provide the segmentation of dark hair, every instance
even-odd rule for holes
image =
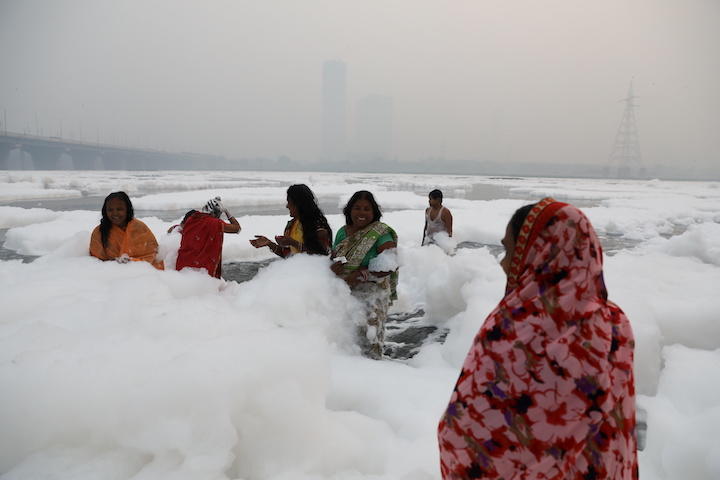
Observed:
[[[429,198],[434,199],[438,198],[442,201],[443,200],[443,196],[442,192],[438,189],[434,189],[428,194]]]
[[[194,214],[198,212],[197,210],[193,209],[192,209],[185,214],[182,221],[181,220],[181,225],[183,225],[187,220],[189,218]]]
[[[126,222],[129,223],[134,217],[134,210],[129,196],[123,191],[111,192],[105,199],[101,210],[102,216],[100,223],[100,227],[101,239],[103,247],[106,248],[109,235],[112,225],[112,223],[107,214],[107,205],[110,200],[115,199],[120,199],[125,203],[127,212]]]
[[[318,229],[326,229],[331,242],[332,242],[332,231],[325,216],[317,204],[317,201],[311,189],[305,184],[296,184],[290,186],[287,190],[287,199],[297,208],[299,219],[303,229],[303,240],[308,253],[326,255],[329,253],[326,246],[322,245],[317,234]]]
[[[511,218],[509,223],[511,232],[513,237],[513,240],[516,241],[518,237],[523,224],[526,218],[530,211],[536,204],[528,204],[516,210]]]
[[[382,214],[381,210],[372,193],[366,190],[362,190],[354,193],[348,201],[346,205],[342,210],[346,220],[346,225],[352,225],[351,211],[355,203],[360,200],[367,200],[371,205],[373,212],[373,222],[377,221],[381,218]]]

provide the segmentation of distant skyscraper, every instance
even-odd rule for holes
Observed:
[[[322,100],[323,104],[322,117],[322,133],[323,137],[322,154],[324,160],[333,161],[344,160],[346,151],[346,67],[343,61],[326,61],[323,65],[322,88]]]
[[[356,135],[356,145],[358,153],[363,157],[378,158],[389,158],[392,152],[393,101],[391,97],[379,95],[371,95],[361,99],[357,102],[355,127]]]

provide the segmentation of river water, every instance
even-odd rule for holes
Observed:
[[[99,212],[105,196],[88,195],[75,198],[31,200],[23,200],[4,202],[0,204],[24,208],[42,208],[54,211],[64,211],[83,210]],[[506,198],[519,198],[507,187],[489,183],[477,182],[464,190],[462,197],[467,200],[492,200]],[[223,278],[240,282],[250,280],[265,263],[261,262],[236,262],[225,264]],[[280,198],[276,204],[268,205],[255,205],[243,207],[242,215],[287,215],[284,198]],[[172,221],[182,217],[186,213],[187,209],[173,210],[150,210],[136,209],[135,213],[136,217],[156,217],[166,221]],[[601,238],[605,252],[612,256],[616,251],[633,247],[637,243],[618,236],[606,236]],[[0,229],[0,260],[20,259],[25,262],[32,262],[37,256],[22,255],[3,247],[7,229]],[[339,197],[325,196],[318,202],[322,210],[328,215],[341,213]],[[499,255],[503,248],[498,244],[487,244],[469,241],[459,243],[458,248],[469,248],[473,249],[487,247],[493,255]],[[390,185],[391,190],[410,191],[424,196],[427,192],[425,187],[409,183]],[[572,199],[573,203],[580,207],[596,206],[597,202],[580,199]],[[145,188],[142,194],[150,194],[169,191],[166,189]],[[383,211],[394,211],[391,207]]]

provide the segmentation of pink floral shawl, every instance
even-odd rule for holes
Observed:
[[[545,198],[530,211],[522,227],[512,259],[506,294],[481,327],[467,356],[438,429],[442,475],[444,479],[610,479],[615,480],[636,479],[638,474],[635,433],[635,399],[633,369],[633,334],[628,320],[620,308],[608,300],[602,273],[602,249],[591,224],[581,211],[570,205]]]

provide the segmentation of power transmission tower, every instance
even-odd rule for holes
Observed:
[[[634,99],[639,97],[634,96],[633,81],[631,81],[627,97],[619,101],[625,102],[625,108],[623,114],[615,139],[609,162],[610,169],[617,168],[617,178],[645,178],[646,172],[642,160],[635,117],[635,109]]]

